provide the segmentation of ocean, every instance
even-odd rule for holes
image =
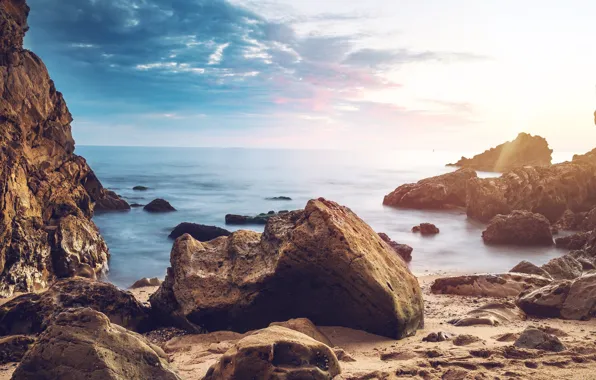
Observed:
[[[76,153],[85,157],[105,187],[115,191],[130,203],[145,204],[156,198],[167,199],[178,211],[164,214],[150,214],[139,208],[124,212],[96,213],[93,219],[107,243],[111,253],[108,280],[124,289],[142,277],[165,277],[173,241],[168,238],[170,231],[182,221],[223,227],[233,231],[240,227],[225,225],[224,218],[227,213],[253,215],[270,211],[302,209],[309,199],[323,197],[347,206],[378,232],[385,232],[396,242],[408,244],[414,248],[411,269],[417,275],[438,271],[462,273],[507,271],[523,259],[540,265],[565,252],[552,247],[523,248],[519,247],[492,247],[484,245],[481,236],[484,225],[468,219],[462,211],[427,211],[396,209],[381,205],[383,197],[400,185],[455,170],[444,165],[470,153],[454,152],[397,151],[358,152],[311,150],[123,147],[77,146]],[[432,222],[440,228],[441,233],[431,238],[411,233],[411,227],[422,222]],[[560,162],[571,158],[571,153],[554,154],[554,161]],[[266,197],[289,196],[292,201],[270,201]],[[148,186],[150,190],[142,192],[131,190],[136,185]],[[264,226],[241,226],[258,231],[262,231]],[[478,173],[484,177],[497,175],[493,173]]]

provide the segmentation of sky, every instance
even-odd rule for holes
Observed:
[[[25,47],[41,56],[74,116],[73,133],[78,145],[189,146],[327,149],[424,149],[481,151],[525,132],[542,135],[556,151],[584,152],[596,147],[596,129],[593,116],[596,105],[596,2],[589,0],[501,0],[497,1],[453,0],[386,1],[312,0],[28,0],[31,10]]]

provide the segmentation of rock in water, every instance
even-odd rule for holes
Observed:
[[[149,190],[149,187],[144,186],[140,185],[138,185],[131,188],[135,191],[145,191]]]
[[[504,143],[488,150],[469,159],[464,157],[455,164],[450,164],[447,166],[453,166],[469,168],[480,171],[495,172],[502,172],[514,169],[523,166],[546,166],[551,165],[552,157],[552,149],[550,149],[546,140],[539,136],[535,136],[525,133],[520,133],[515,140]]]
[[[329,347],[301,333],[285,328],[277,326],[273,326],[254,333],[240,340],[228,351],[222,356],[220,360],[209,369],[203,380],[233,380],[256,379],[277,379],[282,380],[301,379],[324,380],[331,379],[340,374],[341,370],[337,357]]]
[[[137,301],[132,294],[120,290],[111,284],[78,278],[59,280],[44,293],[30,293],[19,296],[0,306],[0,336],[22,334],[37,334],[44,330],[54,316],[68,308],[81,307],[88,307],[103,313],[114,323],[135,331],[144,332],[150,327],[149,318],[149,309]]]
[[[389,206],[420,209],[447,209],[466,206],[466,190],[468,179],[477,178],[476,172],[471,169],[461,169],[454,172],[422,180],[414,184],[406,184],[399,187],[391,193],[384,197],[383,204]]]
[[[544,332],[544,331],[531,327],[527,327],[513,345],[519,348],[534,349],[556,352],[564,351],[566,348],[556,336]]]
[[[175,227],[170,234],[168,238],[175,239],[181,236],[186,233],[190,234],[194,239],[201,241],[209,241],[221,236],[229,236],[232,232],[218,227],[199,224],[191,223],[184,222]]]
[[[440,232],[439,228],[434,225],[435,224],[427,223],[421,223],[421,224],[412,228],[412,232],[415,233],[420,233],[423,235],[434,235],[439,233]]]
[[[101,204],[121,208],[127,206],[126,202],[104,188],[83,158],[75,155],[70,123],[72,119],[62,95],[57,91],[41,59],[31,52],[23,49],[23,39],[27,26],[28,7],[24,0],[2,0],[0,6],[0,112],[0,296],[9,296],[14,292],[36,291],[47,287],[56,277],[52,252],[56,249],[54,233],[64,218],[71,217],[70,226],[77,226],[77,230],[93,231],[91,219],[94,208]],[[108,255],[105,245],[97,234],[95,242],[86,243],[84,250],[94,244],[98,251],[90,255],[88,250],[78,257],[79,252],[70,250],[68,256],[72,261],[68,263],[59,263],[61,268],[68,267],[70,273],[84,273],[91,269],[87,276],[95,276],[104,270]],[[71,234],[79,234],[71,229]],[[75,267],[80,263],[82,268]]]
[[[407,262],[409,262],[412,260],[412,256],[413,248],[408,245],[404,244],[400,244],[391,240],[387,234],[383,233],[378,233],[379,237],[384,241],[397,253]]]
[[[175,380],[180,379],[170,367],[166,355],[160,348],[149,343],[142,336],[111,323],[105,315],[88,308],[80,308],[68,310],[58,315],[45,332],[41,334],[37,342],[27,353],[13,375],[12,380],[36,379],[41,380],[66,379],[111,379],[115,380],[126,379],[152,379]]]
[[[271,322],[300,317],[308,318],[318,325],[344,326],[394,338],[402,338],[413,334],[423,323],[423,301],[417,279],[411,274],[406,265],[378,235],[349,209],[321,198],[309,201],[305,209],[271,217],[263,234],[241,230],[203,244],[187,236],[180,237],[174,244],[171,255],[171,267],[162,286],[151,298],[152,309],[162,314],[164,320],[187,327],[197,325],[212,331],[227,329],[242,332],[267,326]]]
[[[542,215],[533,213],[526,211],[514,211],[508,215],[498,215],[493,218],[486,229],[482,234],[482,238],[486,244],[494,244],[529,245],[544,246],[553,245],[553,238],[550,223],[548,219]]]
[[[519,322],[525,320],[527,315],[512,302],[506,301],[504,302],[494,303],[490,303],[479,308],[471,311],[461,318],[456,318],[449,321],[448,322],[456,326],[462,326],[483,325],[496,326],[514,322]]]
[[[148,212],[157,213],[169,212],[176,211],[176,210],[168,201],[159,198],[152,201],[144,207],[144,210]]]

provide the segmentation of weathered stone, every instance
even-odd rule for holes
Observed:
[[[157,213],[169,212],[176,211],[176,210],[168,201],[159,198],[152,201],[144,207],[144,210],[148,212]]]
[[[476,172],[470,169],[460,169],[454,172],[422,180],[414,184],[406,184],[399,187],[391,193],[385,196],[383,204],[389,206],[420,209],[446,209],[466,206],[466,186],[469,179],[477,177]]]
[[[59,280],[43,293],[30,293],[22,295],[0,306],[0,335],[37,334],[45,330],[55,315],[68,308],[79,307],[88,307],[103,313],[114,323],[131,330],[142,332],[150,328],[149,309],[141,304],[129,293],[120,290],[111,284],[79,278]]]
[[[176,239],[186,233],[190,234],[194,239],[201,241],[209,241],[221,236],[229,236],[232,232],[218,227],[192,223],[188,223],[184,222],[175,227],[170,234],[168,238]]]
[[[529,315],[545,317],[560,317],[560,310],[568,295],[572,282],[570,281],[558,281],[549,285],[520,294],[518,299],[517,304],[523,311]]]
[[[574,234],[562,237],[555,239],[555,243],[558,248],[573,250],[578,250],[583,248],[586,245],[592,233],[591,231],[589,232],[581,232]]]
[[[525,133],[520,133],[515,140],[506,142],[477,155],[470,159],[463,157],[457,163],[447,165],[450,166],[465,167],[480,171],[493,172],[502,172],[523,166],[544,166],[551,165],[552,157],[552,149],[550,149],[546,140],[539,136],[535,136]]]
[[[493,244],[530,245],[547,246],[553,244],[553,238],[550,224],[548,220],[542,215],[525,211],[521,211],[517,210],[507,215],[496,215],[490,222],[486,229],[482,234],[483,241],[487,244]]]
[[[413,233],[420,233],[423,235],[434,235],[439,233],[440,231],[438,227],[433,224],[429,223],[421,223],[420,225],[416,226],[415,226],[411,229]]]
[[[316,327],[309,319],[305,318],[297,318],[282,322],[274,322],[269,325],[272,326],[278,326],[287,328],[293,330],[297,331],[310,337],[330,347],[333,347],[333,345],[327,336]]]
[[[170,367],[166,355],[160,348],[149,343],[142,336],[111,323],[107,316],[88,308],[79,308],[65,311],[59,314],[48,328],[41,335],[36,343],[27,353],[13,375],[12,380],[88,379],[92,380],[117,379],[151,379],[176,380],[180,379]]]
[[[229,225],[252,225],[250,224],[259,225],[265,225],[271,217],[289,212],[284,210],[277,213],[274,211],[270,211],[267,213],[262,213],[255,216],[249,216],[233,214],[227,214],[225,217],[225,223]]]
[[[159,286],[161,285],[163,281],[162,281],[158,278],[143,278],[137,281],[129,288],[133,289],[145,287],[150,287]]]
[[[301,333],[278,326],[272,326],[249,335],[236,343],[233,348],[226,352],[218,362],[210,368],[203,380],[210,380],[276,379],[283,380],[299,379],[328,380],[340,374],[341,370],[336,356],[329,347]]]
[[[523,260],[510,270],[509,272],[522,273],[540,276],[548,279],[552,278],[550,274],[542,268],[541,268],[530,262]]]
[[[378,235],[349,209],[321,198],[309,201],[305,209],[273,217],[269,221],[263,234],[251,231],[238,231],[203,244],[186,235],[175,241],[171,256],[171,267],[162,286],[151,298],[152,307],[165,320],[185,328],[200,326],[210,331],[227,329],[243,331],[265,327],[272,322],[305,316],[318,325],[345,326],[399,339],[411,335],[423,324],[423,308],[421,292],[416,278],[411,274],[406,265]]]
[[[525,313],[514,304],[506,301],[507,302],[490,303],[467,313],[464,317],[452,319],[448,322],[456,326],[462,326],[483,325],[496,326],[514,322],[522,321],[526,319]]]
[[[519,348],[532,349],[536,349],[555,352],[560,352],[566,350],[566,348],[556,336],[548,334],[536,328],[530,327],[523,331],[519,338],[515,341],[514,346]]]
[[[521,292],[530,289],[536,289],[549,284],[551,280],[539,276],[517,273],[506,273],[502,274],[487,274],[477,275],[455,276],[436,279],[431,287],[431,291],[436,294],[451,294],[465,296],[476,296],[502,298],[517,296]]]
[[[456,336],[453,340],[453,344],[457,346],[464,346],[483,341],[482,340],[482,339],[476,336],[471,335],[467,334],[463,334]]]
[[[552,278],[556,280],[573,279],[580,277],[582,274],[582,267],[581,263],[570,255],[566,255],[552,259],[547,263],[542,266],[542,269],[549,273]]]
[[[412,256],[413,248],[408,245],[404,244],[400,244],[392,240],[387,234],[383,233],[378,233],[379,237],[384,241],[401,257],[407,262],[409,262],[412,260]]]
[[[429,334],[421,340],[424,342],[429,342],[433,343],[446,341],[452,339],[452,335],[448,333],[440,331],[439,333],[433,332],[429,333]]]
[[[31,336],[19,335],[7,336],[9,337],[0,338],[0,364],[5,364],[11,362],[20,362],[22,358],[29,349],[36,339]]]

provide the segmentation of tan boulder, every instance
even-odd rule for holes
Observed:
[[[151,298],[152,309],[160,314],[164,321],[189,329],[200,326],[210,331],[221,330],[245,331],[266,327],[272,322],[304,316],[318,325],[333,325],[349,327],[395,338],[402,338],[413,334],[423,323],[423,303],[419,284],[402,259],[367,225],[349,209],[321,198],[309,201],[305,209],[275,216],[268,221],[263,234],[250,231],[236,231],[229,236],[202,243],[185,234],[175,241],[171,256],[171,267],[163,284]]]
[[[306,318],[297,318],[282,322],[274,322],[269,325],[272,326],[278,326],[287,328],[293,330],[297,331],[310,337],[330,347],[334,346],[326,335],[317,328],[311,321]]]
[[[232,380],[257,379],[272,379],[285,380],[298,379],[329,380],[340,374],[341,370],[338,360],[333,351],[327,346],[299,332],[278,326],[272,326],[249,335],[239,341],[221,357],[219,361],[209,369],[203,380]]]

